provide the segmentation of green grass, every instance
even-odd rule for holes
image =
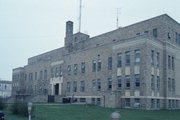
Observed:
[[[31,119],[34,120],[109,120],[110,117],[109,117],[111,113],[118,110],[122,117],[121,120],[180,120],[180,110],[169,111],[167,110],[154,111],[142,110],[120,109],[106,108],[97,107],[93,106],[75,105],[55,105],[42,104],[38,105],[35,105],[35,112],[34,110],[35,117]],[[6,118],[6,120],[26,120],[29,118],[13,115],[8,111],[10,110],[5,110]]]

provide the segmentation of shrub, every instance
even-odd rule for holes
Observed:
[[[16,99],[12,105],[11,104],[10,111],[14,114],[18,114],[18,107],[20,103],[21,102],[17,100]]]
[[[28,109],[27,102],[23,102],[23,101],[16,100],[11,106],[11,107],[10,111],[14,114],[24,116],[28,116]],[[33,113],[33,108],[32,111]]]
[[[18,109],[18,114],[24,116],[28,116],[28,111],[27,107],[28,109],[27,102],[21,102],[21,104],[19,104]]]
[[[5,101],[4,103],[3,99],[0,99],[0,110],[3,110],[6,106]]]

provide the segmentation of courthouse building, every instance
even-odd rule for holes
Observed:
[[[66,24],[65,46],[30,58],[28,60],[28,64],[23,67],[13,69],[13,96],[23,96],[28,98],[32,98],[31,100],[42,102],[42,101],[47,102],[49,99],[54,97],[54,101],[59,102],[64,98],[71,98],[72,102],[93,104],[98,105],[103,107],[124,108],[158,109],[180,109],[180,73],[179,75],[180,67],[180,24],[166,14],[164,14],[138,23],[137,23],[124,27],[93,37],[83,33],[73,33],[73,22],[69,21]]]

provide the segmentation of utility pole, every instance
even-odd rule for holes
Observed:
[[[82,0],[80,0],[79,11],[79,32],[81,32],[81,22],[82,10]]]

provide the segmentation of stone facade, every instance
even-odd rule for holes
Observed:
[[[73,22],[69,21],[66,24],[66,29],[65,46],[61,48],[33,57],[28,59],[28,65],[21,68],[17,68],[13,70],[13,81],[15,86],[13,86],[13,95],[31,95],[29,96],[52,95],[60,96],[63,98],[69,98],[78,103],[96,104],[104,107],[108,107],[153,109],[180,109],[180,76],[178,72],[180,68],[180,24],[167,15],[165,14],[126,27],[120,28],[110,32],[91,38],[90,36],[83,33],[79,33],[73,34]],[[57,96],[57,101],[61,101]]]
[[[0,80],[0,98],[9,98],[12,94],[12,83],[13,82],[9,81]]]

